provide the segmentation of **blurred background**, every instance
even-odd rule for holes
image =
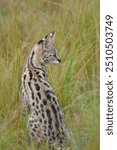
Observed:
[[[68,125],[72,130],[75,143],[71,145],[71,150],[99,150],[99,131],[100,133],[99,124],[100,115],[99,108],[99,61],[99,26],[100,18],[99,9],[100,7],[99,0],[24,0],[0,0],[0,150],[27,150],[31,148],[28,142],[27,121],[27,116],[22,118],[21,111],[21,76],[23,67],[34,43],[41,39],[50,32],[56,31],[57,33],[55,44],[57,47],[62,60],[61,64],[57,66],[53,65],[47,65],[49,73],[49,80],[53,87],[59,100],[59,102],[62,108]],[[48,150],[47,145],[42,150]]]

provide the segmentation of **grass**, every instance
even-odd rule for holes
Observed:
[[[22,118],[21,113],[21,77],[23,64],[24,64],[33,44],[48,33],[54,30],[57,32],[57,37],[55,42],[58,48],[62,61],[59,66],[47,65],[49,73],[49,79],[59,99],[59,103],[63,109],[67,124],[71,129],[75,140],[75,144],[71,143],[71,150],[99,150],[99,131],[100,133],[99,124],[99,120],[100,116],[99,111],[99,43],[99,0],[74,0],[76,1],[66,0],[28,0],[1,0],[0,3],[0,150],[27,150],[31,148],[28,142],[27,129],[27,117]],[[47,143],[45,147],[40,149],[47,150]]]

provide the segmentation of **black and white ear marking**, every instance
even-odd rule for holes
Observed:
[[[53,33],[50,33],[50,37],[52,37]]]
[[[54,42],[56,34],[56,32],[53,32],[49,34],[45,37],[45,40],[44,40],[46,44],[49,43],[50,43]]]
[[[45,38],[41,39],[39,42],[38,40],[38,45],[41,45],[42,46],[45,40]]]
[[[56,36],[56,32],[55,31],[51,33],[50,34],[50,35],[52,42],[54,41]]]
[[[46,38],[41,39],[44,41],[45,39]]]
[[[42,46],[46,45],[50,43],[54,42],[56,34],[55,30],[54,32],[52,32],[47,35],[38,42],[39,45]]]

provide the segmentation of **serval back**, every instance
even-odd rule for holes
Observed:
[[[48,81],[48,73],[45,67],[45,64],[58,64],[61,62],[60,57],[59,57],[55,46],[53,43],[56,33],[54,32],[49,34],[44,38],[35,44],[32,49],[27,61],[25,65],[22,77],[22,88],[23,100],[22,102],[24,111],[29,113],[29,117],[28,122],[29,132],[31,140],[35,140],[36,142],[40,144],[46,142],[44,141],[48,141],[51,148],[56,148],[54,147],[63,148],[64,144],[68,135],[68,129],[65,124],[63,114],[57,98],[55,94],[53,89]]]

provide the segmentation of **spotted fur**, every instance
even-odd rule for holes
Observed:
[[[48,81],[48,73],[45,67],[45,64],[57,64],[61,62],[60,58],[57,53],[56,47],[52,44],[55,38],[56,33],[54,32],[49,34],[44,38],[38,42],[34,45],[27,61],[22,77],[22,83],[23,103],[23,107],[25,112],[29,112],[28,126],[29,128],[30,138],[35,140],[36,141],[40,144],[46,142],[44,141],[48,141],[51,147],[51,148],[58,147],[63,148],[64,143],[68,134],[68,130],[64,121],[64,119],[62,111],[57,98],[49,82]]]

